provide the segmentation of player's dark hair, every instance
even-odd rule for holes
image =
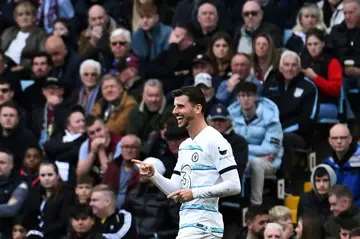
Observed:
[[[314,173],[314,180],[315,178],[316,177],[320,177],[329,176],[329,174],[327,170],[325,170],[327,169],[323,167],[320,167],[316,168],[316,169]]]
[[[200,104],[202,107],[202,113],[206,112],[205,111],[206,104],[206,100],[204,95],[202,91],[198,87],[194,86],[185,86],[187,87],[183,87],[180,89],[173,90],[172,93],[173,97],[179,97],[184,95],[188,97],[190,103],[194,106]]]
[[[245,214],[245,221],[253,221],[257,216],[264,215],[268,215],[269,213],[269,208],[263,205],[256,205],[249,207],[248,211]]]

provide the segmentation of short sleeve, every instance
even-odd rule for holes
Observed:
[[[86,160],[89,154],[89,141],[87,138],[87,140],[83,142],[80,148],[79,153],[79,160]]]
[[[231,170],[237,170],[237,166],[236,163],[231,146],[226,139],[222,138],[223,139],[218,139],[212,143],[212,150],[209,151],[212,152],[212,156],[213,162],[218,171],[220,175]]]

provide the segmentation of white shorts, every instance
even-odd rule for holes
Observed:
[[[206,231],[201,230],[194,228],[189,227],[187,228],[181,228],[183,229],[179,230],[178,235],[176,238],[177,239],[221,239],[221,237],[217,237]]]

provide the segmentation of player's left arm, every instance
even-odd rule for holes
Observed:
[[[192,188],[193,198],[203,198],[224,197],[239,194],[241,190],[240,180],[235,159],[234,158],[231,146],[225,139],[218,139],[211,144],[210,155],[212,163],[214,164],[218,171],[222,180],[222,182],[212,186],[196,188]]]

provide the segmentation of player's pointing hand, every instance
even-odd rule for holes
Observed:
[[[191,189],[180,189],[168,195],[169,200],[170,198],[181,203],[184,203],[193,200],[193,194]]]
[[[131,162],[137,165],[140,171],[140,175],[146,177],[150,177],[154,175],[155,171],[153,165],[145,163],[139,160],[133,159],[132,158]]]

